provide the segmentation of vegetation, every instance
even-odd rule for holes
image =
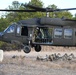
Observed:
[[[10,25],[11,23],[19,21],[20,20],[28,19],[29,18],[43,17],[46,16],[46,13],[42,13],[42,12],[32,12],[31,13],[30,12],[28,13],[28,12],[10,12],[9,13],[7,12],[5,13],[4,17],[2,14],[0,18],[0,31],[3,31],[7,26]],[[51,17],[59,17],[60,18],[63,17],[63,16],[67,18],[69,18],[72,19],[73,18],[73,19],[76,19],[76,14],[74,18],[73,15],[69,12],[68,11],[62,11],[62,12],[53,12],[54,13],[50,12],[50,15]],[[22,5],[22,3],[19,3],[18,1],[13,1],[12,4],[10,6],[8,6],[8,8],[6,8],[10,10],[10,9],[27,9],[27,8],[26,8]],[[31,4],[39,7],[44,7],[44,3],[41,0],[31,0],[31,1],[29,1],[27,4]],[[48,5],[49,8],[57,9],[57,6],[53,4]],[[2,43],[2,42],[0,42],[0,48],[5,47],[6,46],[6,43]],[[26,4],[26,3],[23,3],[23,4]],[[29,8],[28,9],[29,9]],[[5,44],[5,45],[4,45]]]

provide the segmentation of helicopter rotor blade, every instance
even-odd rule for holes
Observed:
[[[46,11],[46,8],[43,8],[32,5],[27,4],[26,6],[26,4],[23,6],[28,7],[29,7],[38,11]]]
[[[46,7],[48,8],[43,8],[32,5],[27,4],[26,6],[26,4],[23,6],[28,7],[29,7],[38,11],[45,12],[52,12],[59,11],[63,11],[68,10],[66,11],[71,10],[76,10],[76,8],[72,8],[62,9],[56,9],[50,8]]]
[[[4,9],[0,9],[0,11],[12,12],[36,12],[36,10],[10,10]]]
[[[69,8],[65,9],[57,9],[53,11],[65,11],[72,10],[76,10],[76,8]]]
[[[76,8],[71,8],[63,9],[59,9],[47,8],[43,8],[31,5],[27,4],[29,5],[24,4],[23,6],[33,8],[31,9],[19,10],[14,10],[4,9],[0,9],[0,11],[15,12],[51,12],[62,11],[75,10],[76,10]]]

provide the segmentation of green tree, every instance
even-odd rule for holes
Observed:
[[[18,13],[16,12],[11,12],[7,14],[6,17],[10,22],[11,23],[15,21],[15,22],[19,20],[18,17]],[[9,6],[8,9],[11,10],[18,10],[20,7],[21,6],[19,2],[18,1],[14,1],[11,3],[13,4]]]
[[[0,31],[2,31],[9,25],[9,21],[5,18],[2,18],[1,16],[0,21]]]
[[[31,2],[30,0],[28,4],[40,7],[43,7],[43,2],[40,0],[31,0]]]
[[[7,14],[6,18],[12,23],[13,22],[17,22],[17,21],[26,19],[31,18],[42,17],[42,13],[40,12],[11,12]],[[10,10],[10,9],[14,10],[12,9],[20,9],[24,10],[28,8],[26,8],[21,5],[22,4],[17,1],[13,1],[15,2],[12,2],[12,6],[11,4],[8,9]],[[31,2],[30,0],[28,4],[32,4],[36,6],[41,7],[43,6],[43,3],[39,0],[31,0]],[[25,2],[25,4],[26,4],[26,3]]]
[[[59,17],[60,18],[64,17],[67,18],[72,19],[73,16],[70,12],[66,11],[59,11],[61,12],[56,12],[55,14],[56,16],[54,17]]]
[[[43,7],[43,2],[40,0],[31,0],[31,2],[30,0],[28,4],[31,5],[38,7],[42,7],[41,8]],[[42,12],[33,12],[29,13],[30,17],[28,18],[32,17],[30,18],[35,18],[44,16]]]
[[[13,0],[12,5],[9,5],[9,9],[19,9],[20,7],[20,3],[18,1],[14,1]]]
[[[57,6],[53,4],[48,6],[49,8],[53,8],[54,10],[57,9]]]
[[[70,12],[66,11],[57,11],[53,12],[50,12],[50,15],[53,19],[53,17],[62,18],[62,17],[69,18],[71,19],[73,16]],[[52,10],[59,9],[56,5],[52,4],[53,5],[49,5],[48,7],[54,9]]]

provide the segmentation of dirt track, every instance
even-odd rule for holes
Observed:
[[[51,52],[47,50],[48,51],[42,51],[38,53],[37,53],[33,51],[31,53],[27,54],[26,55],[23,51],[19,52],[15,51],[14,53],[14,51],[10,52],[4,52],[4,59],[1,63],[0,61],[0,75],[76,75],[76,61],[59,61],[61,60],[55,61],[40,61],[36,60],[37,56],[41,56],[45,57],[47,53],[47,55],[54,53],[61,53],[63,55],[65,53],[69,53],[67,54],[73,53],[74,55],[76,54],[76,50],[67,51],[65,50],[61,50],[63,51],[57,50],[57,51],[55,50],[51,51]]]

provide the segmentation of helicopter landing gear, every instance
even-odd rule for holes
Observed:
[[[41,46],[40,45],[36,45],[35,47],[35,51],[38,52],[42,51],[41,50]]]
[[[23,50],[25,53],[29,53],[31,51],[31,47],[29,46],[24,46]]]

